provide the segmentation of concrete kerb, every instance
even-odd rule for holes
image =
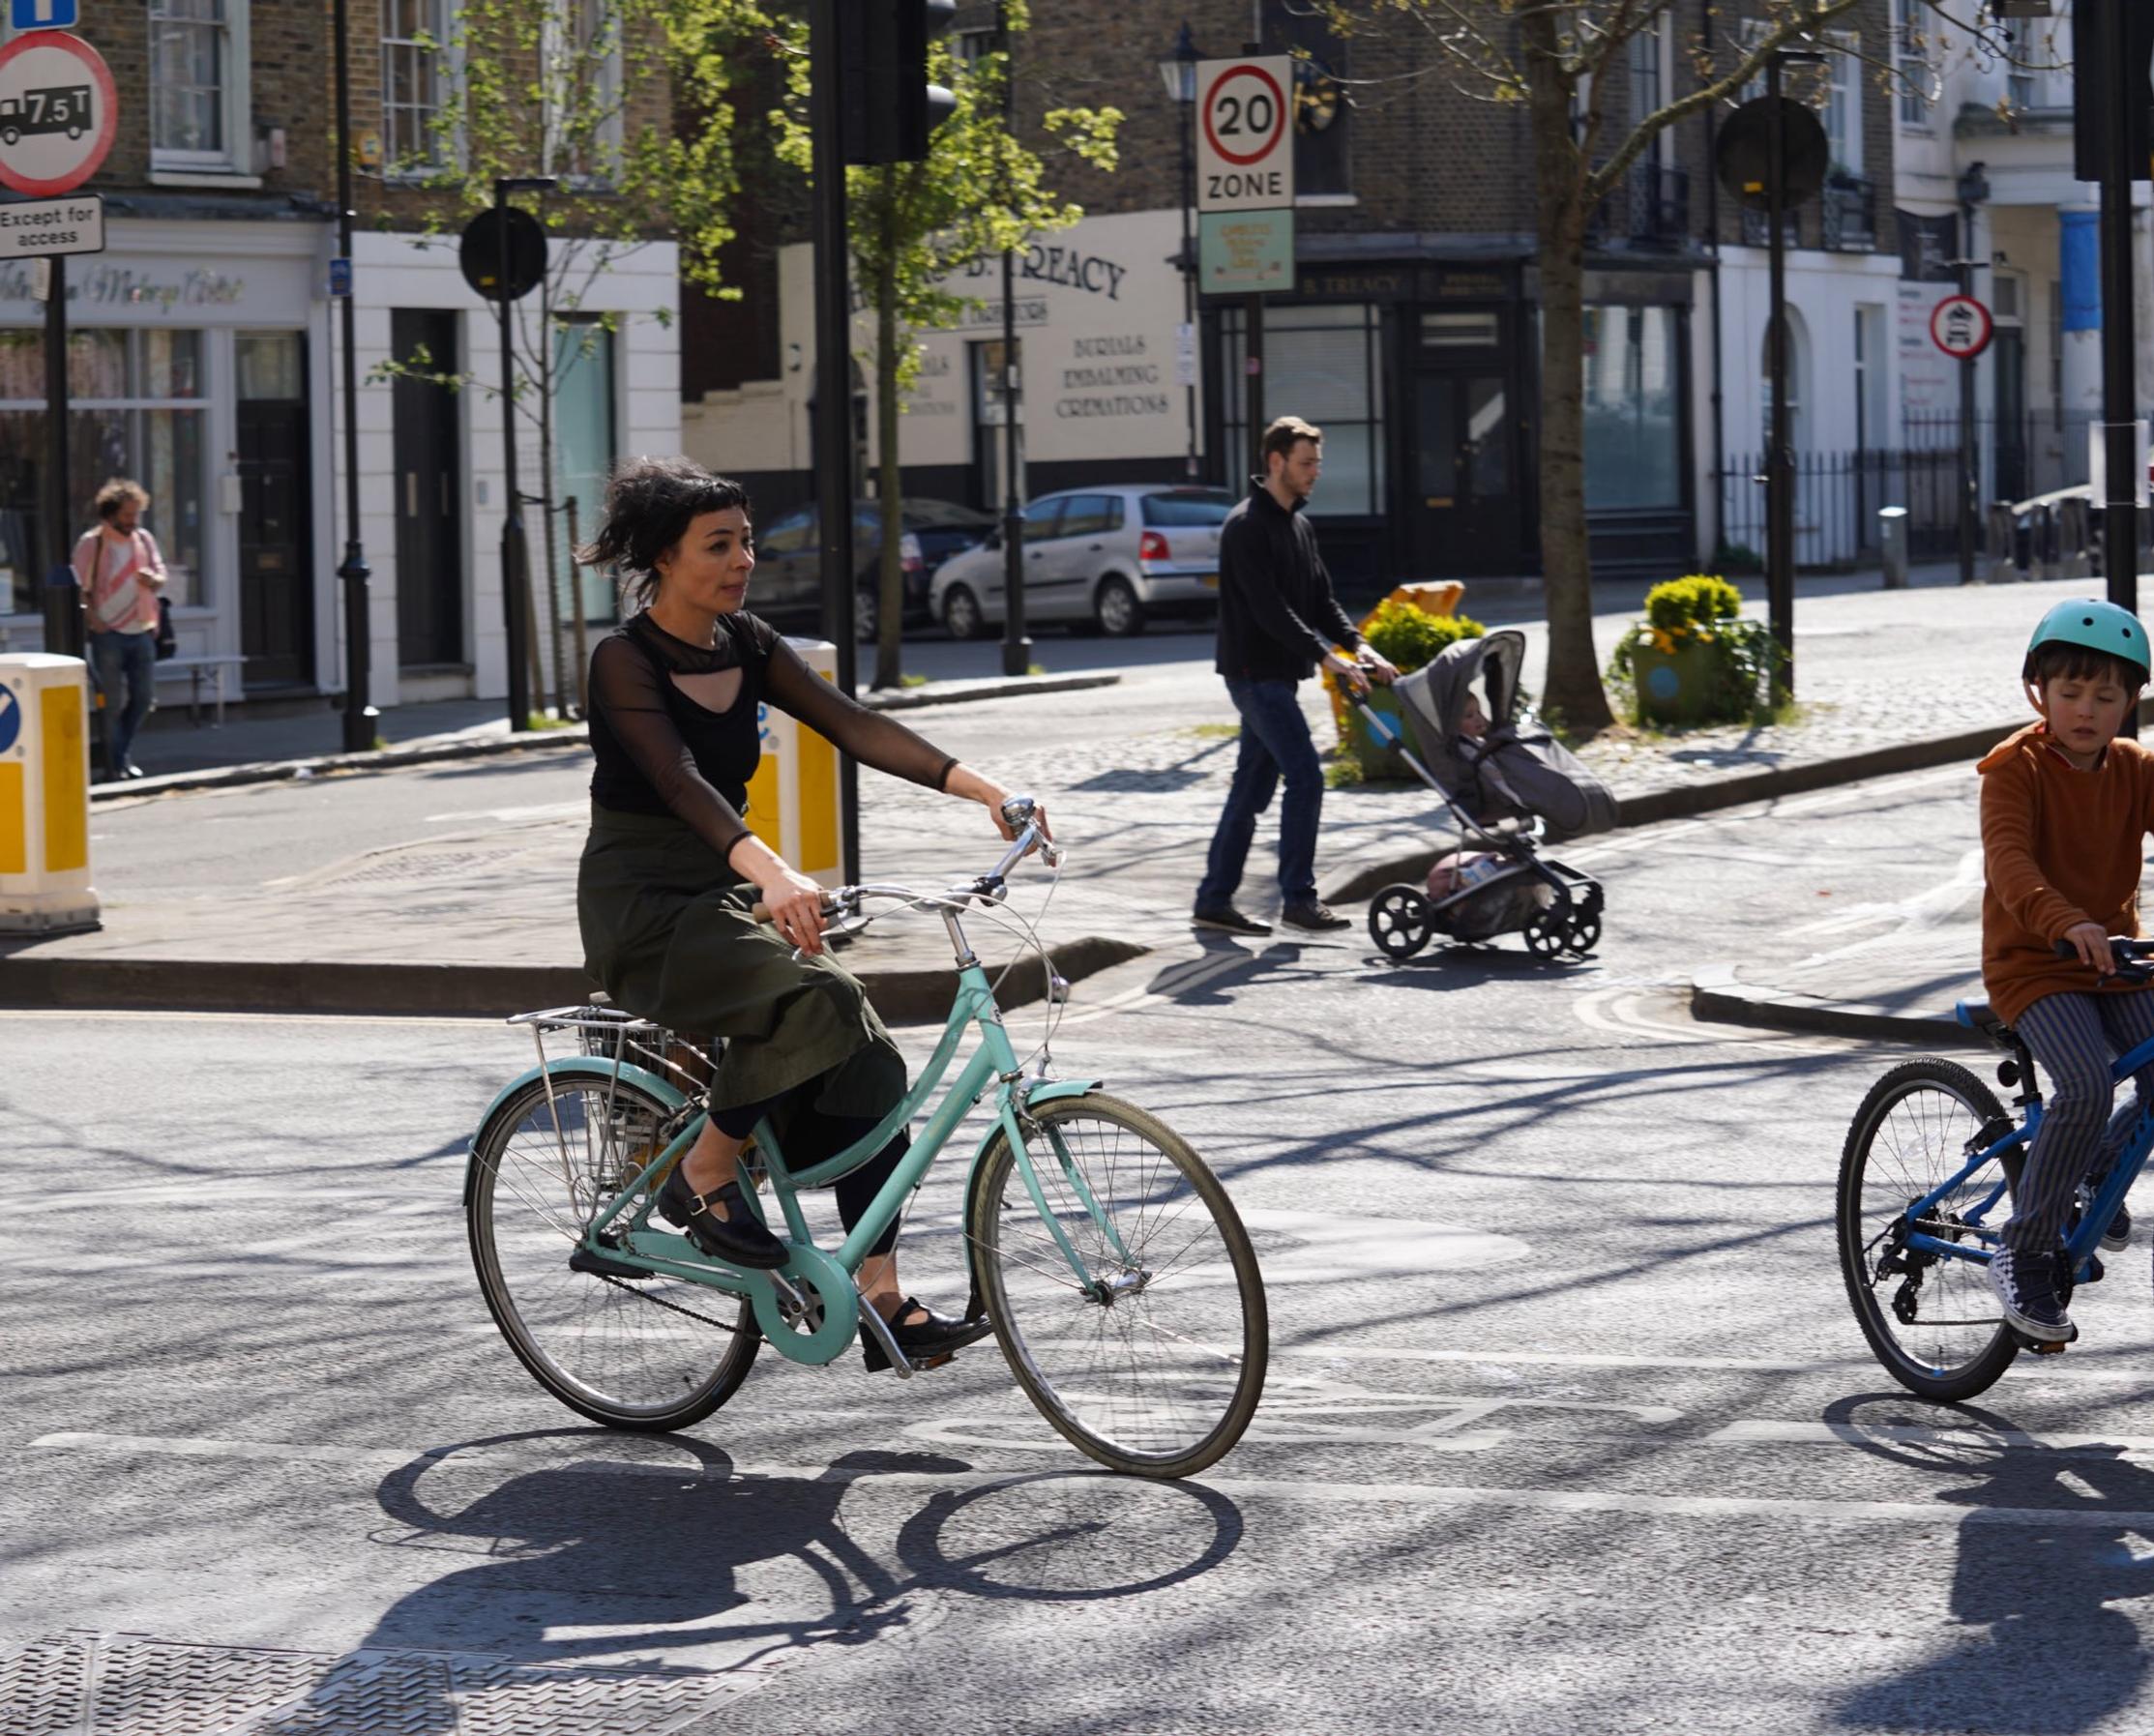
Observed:
[[[1970,764],[2022,724],[2015,721],[1991,727],[1907,742],[1874,750],[1651,791],[1618,800],[1616,829],[1629,829],[1963,760]],[[1321,892],[1327,902],[1343,903],[1368,899],[1388,883],[1420,881],[1439,855],[1457,845],[1441,840],[1413,852],[1343,868]],[[2142,716],[2154,721],[2154,711],[2142,710]]]
[[[380,750],[221,767],[91,785],[91,800],[98,801],[264,783],[338,774],[371,773],[440,762],[583,747],[588,745],[588,726],[578,723],[559,728],[504,735],[487,734],[429,739]],[[1019,696],[1087,690],[1119,684],[1119,672],[1093,672],[1067,675],[931,683],[920,688],[864,694],[861,702],[870,709],[897,711]]]
[[[0,1007],[48,1010],[235,1012],[502,1018],[522,1011],[585,1002],[596,987],[579,967],[204,959],[141,959],[19,956],[0,956]],[[947,1015],[954,992],[951,968],[880,969],[868,965],[855,972],[882,1017],[896,1023],[934,1021]],[[1071,984],[1144,955],[1151,949],[1135,942],[1094,936],[1060,944],[1047,950],[1053,973]],[[1036,953],[1027,953],[1011,968],[997,996],[1003,1008],[1022,1007],[1044,998],[1047,986]]]
[[[1732,967],[1717,966],[1698,973],[1691,982],[1689,1001],[1694,1016],[1711,1022],[1896,1043],[1933,1048],[1982,1051],[1989,1046],[1946,1012],[1929,1014],[1904,1013],[1874,1004],[1830,1001],[1797,992],[1741,983]]]

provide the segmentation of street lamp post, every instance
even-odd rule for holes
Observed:
[[[528,547],[518,478],[514,397],[513,314],[510,227],[507,207],[511,193],[521,191],[551,191],[559,180],[550,176],[496,177],[493,193],[497,217],[499,296],[506,507],[502,543],[502,574],[505,629],[508,636],[508,701],[512,732],[531,729],[528,662],[531,629]]]
[[[1196,63],[1202,58],[1186,19],[1181,22],[1173,49],[1159,64],[1165,86],[1179,114],[1181,239],[1180,264],[1184,292],[1184,323],[1194,346],[1195,324],[1195,266],[1192,231],[1192,208],[1194,204],[1194,126]],[[1186,477],[1193,482],[1199,475],[1197,392],[1194,371],[1186,387],[1187,431]]]
[[[1961,470],[1958,525],[1959,582],[1963,585],[1974,582],[1980,489],[1980,464],[1976,431],[1975,399],[1977,381],[1975,358],[1966,355],[1959,363],[1960,408],[1958,429]],[[1988,200],[1991,190],[1982,162],[1974,162],[1960,176],[1957,186],[1961,214],[1961,244],[1957,265],[1959,294],[1971,298],[1975,292],[1974,271],[1987,262],[1977,254],[1974,243],[1977,205]]]
[[[342,394],[346,535],[343,559],[337,573],[344,587],[345,688],[341,744],[347,753],[368,750],[374,745],[379,713],[370,703],[370,571],[361,538],[356,390],[355,286],[347,278],[340,300],[340,389]],[[347,273],[351,270],[354,223],[350,102],[348,0],[336,0],[334,16],[338,172],[339,250]]]
[[[1025,676],[1031,669],[1033,646],[1026,630],[1019,466],[1021,433],[1019,424],[1020,381],[1015,321],[1015,251],[1005,249],[1002,260],[1002,399],[1004,447],[1002,526],[1004,572],[1005,629],[1002,649],[1002,671],[1006,677]],[[1003,59],[1003,120],[1006,132],[1015,132],[1014,41],[1009,25],[1007,0],[1001,0],[997,10],[997,32]]]

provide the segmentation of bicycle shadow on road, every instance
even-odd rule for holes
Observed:
[[[1843,1703],[1838,1721],[1859,1730],[1995,1732],[1997,1736],[2063,1736],[2102,1725],[2139,1698],[2150,1664],[2136,1618],[2116,1604],[2154,1597],[2154,1470],[2128,1461],[2115,1442],[2048,1446],[1994,1412],[1968,1405],[1932,1406],[1898,1394],[1850,1397],[1828,1407],[1824,1418],[1850,1441],[1889,1462],[1965,1476],[1965,1486],[1937,1491],[1933,1499],[1962,1507],[1948,1609],[1964,1633],[1958,1643],[1897,1676],[1860,1688]],[[1872,1557],[1879,1572],[1923,1574],[1925,1527],[1916,1527],[1915,1548],[1880,1547]]]
[[[358,1650],[479,1653],[522,1664],[751,1676],[807,1649],[914,1637],[941,1623],[944,1591],[1055,1603],[1138,1595],[1207,1573],[1234,1552],[1243,1532],[1239,1509],[1214,1490],[1081,1472],[972,1477],[965,1461],[927,1452],[854,1451],[814,1475],[741,1474],[724,1451],[683,1434],[626,1438],[609,1430],[571,1428],[488,1437],[430,1453],[390,1474],[375,1494],[397,1529],[373,1534],[374,1543],[476,1558],[403,1595],[383,1613]],[[911,1512],[849,1523],[840,1511],[853,1483],[885,1478],[925,1484]],[[401,1706],[398,1728],[429,1735],[457,1728],[447,1694],[439,1705]],[[1162,1501],[1174,1502],[1179,1525],[1161,1527]],[[864,1540],[892,1531],[887,1547]]]

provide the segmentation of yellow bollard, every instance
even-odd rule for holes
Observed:
[[[748,790],[750,829],[793,868],[831,888],[842,884],[843,842],[838,750],[827,739],[765,703],[757,711],[762,758]],[[835,680],[835,646],[822,640],[788,640],[811,669],[826,680]]]
[[[0,934],[43,934],[99,927],[102,907],[90,877],[86,665],[81,660],[46,654],[24,654],[0,658]]]

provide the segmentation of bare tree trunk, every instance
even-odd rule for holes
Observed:
[[[881,524],[878,591],[878,626],[873,687],[879,689],[900,686],[903,592],[901,546],[903,533],[900,438],[899,366],[896,287],[897,168],[886,167],[880,170],[882,235],[875,275],[877,324],[876,383],[879,514]]]
[[[1539,62],[1530,96],[1540,238],[1542,342],[1539,450],[1540,530],[1549,650],[1543,711],[1556,714],[1567,729],[1586,734],[1607,727],[1613,720],[1601,681],[1592,633],[1591,566],[1584,495],[1582,333],[1585,164],[1573,141],[1571,82],[1556,74],[1555,21],[1549,13],[1536,9],[1520,22],[1529,56]]]

